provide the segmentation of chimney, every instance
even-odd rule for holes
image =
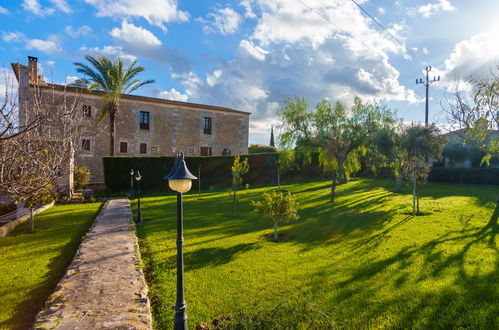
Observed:
[[[29,78],[29,83],[37,85],[39,80],[38,71],[38,58],[36,57],[28,56],[28,60]]]

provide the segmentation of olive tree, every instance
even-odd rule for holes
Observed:
[[[295,195],[289,193],[284,193],[280,191],[273,191],[263,193],[263,200],[257,201],[253,201],[252,203],[257,213],[270,217],[274,224],[274,232],[273,236],[275,242],[278,242],[278,228],[280,223],[287,222],[298,219],[298,203]]]
[[[242,183],[242,176],[247,173],[248,173],[249,169],[249,164],[247,158],[241,161],[239,156],[236,156],[231,169],[232,173],[232,185],[231,187],[233,192],[232,197],[232,210],[231,214],[233,218],[235,214],[236,194],[238,189]]]
[[[281,174],[284,173],[292,168],[295,162],[295,153],[293,149],[282,149],[277,153],[276,162],[277,174],[277,178],[278,190],[280,190]]]

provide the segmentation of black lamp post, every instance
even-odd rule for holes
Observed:
[[[140,223],[142,222],[142,218],[140,200],[141,195],[140,182],[142,177],[141,176],[139,171],[137,169],[135,176],[135,180],[137,181],[138,199],[138,211],[137,222]]]
[[[186,165],[183,154],[181,153],[176,155],[175,162],[173,168],[168,175],[163,178],[168,179],[169,187],[173,190],[177,192],[177,242],[177,293],[176,306],[173,308],[176,310],[174,320],[174,329],[179,330],[183,330],[188,328],[187,322],[186,307],[187,307],[184,298],[184,274],[183,251],[183,193],[188,192],[191,188],[193,180],[198,179],[190,173]]]
[[[134,173],[133,169],[131,169],[129,175],[130,173],[130,199],[134,200],[133,184],[133,179],[134,179],[133,177]]]

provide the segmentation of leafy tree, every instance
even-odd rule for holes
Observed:
[[[293,149],[283,149],[278,152],[277,157],[276,164],[277,172],[277,176],[278,190],[280,190],[280,182],[281,174],[291,169],[295,162],[295,153]]]
[[[87,184],[88,184],[90,177],[90,172],[88,168],[82,165],[75,165],[73,174],[74,186],[76,190],[81,189]]]
[[[441,159],[444,146],[447,142],[447,138],[440,134],[439,130],[434,124],[430,126],[423,126],[419,124],[413,124],[406,128],[403,134],[401,144],[404,151],[404,163],[402,169],[404,177],[412,184],[413,190],[413,214],[419,213],[419,197],[417,187],[419,183],[425,183],[428,176],[430,167],[426,160],[427,156],[433,160],[437,160]]]
[[[278,152],[278,149],[277,148],[273,146],[269,146],[257,144],[252,144],[249,148],[249,154],[268,153],[273,153]]]
[[[394,125],[382,128],[377,134],[375,138],[375,142],[376,146],[375,151],[380,166],[385,166],[390,168],[396,180],[396,186],[395,191],[400,193],[403,179],[402,169],[404,165],[404,161],[407,159],[406,153],[402,145],[402,136],[404,128],[400,122]]]
[[[133,61],[127,68],[120,57],[114,62],[110,59],[104,56],[93,57],[88,55],[84,57],[91,65],[87,65],[82,63],[74,63],[77,72],[83,74],[85,78],[92,82],[87,88],[91,90],[100,90],[104,92],[104,100],[99,119],[102,120],[108,115],[110,120],[110,156],[114,156],[114,148],[116,117],[119,112],[120,102],[123,93],[130,93],[147,84],[153,83],[155,80],[149,80],[143,81],[135,77],[140,73],[145,70],[144,67],[137,65],[137,61]]]
[[[287,222],[298,219],[298,203],[296,198],[297,197],[288,192],[287,194],[280,191],[273,191],[269,193],[265,192],[263,195],[263,200],[259,201],[253,201],[252,203],[257,213],[270,217],[274,223],[274,241],[278,243],[278,227],[280,223]]]
[[[57,194],[55,192],[55,187],[50,184],[34,192],[28,197],[24,201],[24,205],[29,208],[30,212],[29,230],[32,234],[35,230],[34,213],[34,209],[38,207],[53,202],[57,198]]]
[[[233,193],[232,202],[232,212],[231,214],[233,218],[235,214],[236,194],[238,189],[242,183],[242,176],[249,172],[249,167],[248,158],[244,159],[244,161],[240,161],[240,157],[236,156],[234,159],[233,165],[231,169],[232,171],[232,189]]]

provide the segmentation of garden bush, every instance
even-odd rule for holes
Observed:
[[[431,170],[429,177],[429,181],[453,183],[468,184],[480,184],[499,185],[499,168],[455,168],[433,167]]]

